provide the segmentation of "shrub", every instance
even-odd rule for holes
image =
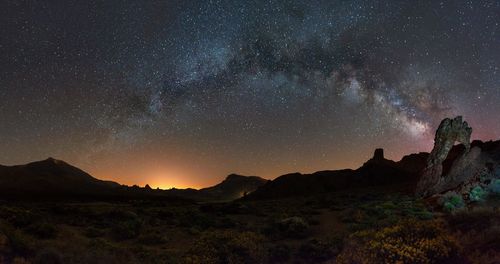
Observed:
[[[33,263],[29,261],[24,257],[14,257],[12,261],[12,264],[31,264]],[[3,261],[0,263],[4,263]],[[0,260],[2,260],[1,257]]]
[[[265,233],[269,235],[273,235],[286,238],[302,238],[306,236],[309,229],[309,225],[303,218],[299,217],[290,217],[273,223],[264,230]]]
[[[34,263],[37,264],[61,264],[63,263],[60,253],[53,249],[45,249],[43,250],[42,250],[36,255]]]
[[[480,186],[476,186],[470,191],[469,196],[470,200],[475,202],[484,201],[488,193]]]
[[[111,232],[111,236],[116,240],[123,240],[135,238],[138,236],[142,227],[142,222],[138,220],[127,220],[129,221],[124,221],[119,223],[112,227]]]
[[[178,216],[179,224],[180,226],[189,228],[193,228],[201,230],[205,230],[211,227],[215,227],[216,226],[216,222],[213,218],[213,217],[208,216],[205,214],[198,211],[188,211]]]
[[[14,226],[20,228],[28,226],[35,223],[39,222],[41,217],[38,215],[28,210],[18,209],[10,209],[9,215],[7,218],[10,223]]]
[[[442,199],[443,209],[448,212],[452,212],[465,206],[462,196],[454,192],[450,192],[446,194],[442,197]]]
[[[226,230],[222,231],[209,231],[202,233],[200,237],[194,243],[187,253],[184,258],[184,263],[205,263],[209,264],[214,263],[262,263],[264,260],[264,252],[262,244],[263,240],[263,237],[253,232],[241,232],[230,230]]]
[[[489,264],[500,263],[500,251],[498,250],[500,247],[500,215],[497,210],[490,208],[474,208],[473,210],[465,211],[455,214],[447,216],[447,218],[449,225],[454,232],[455,238],[459,241],[463,251],[463,254],[467,256],[471,263],[477,264],[482,263]]]
[[[151,233],[153,234],[146,234],[138,238],[138,242],[145,245],[158,245],[166,243],[166,239],[160,234],[156,233]]]
[[[43,222],[41,223],[33,224],[26,229],[26,232],[33,236],[34,236],[40,239],[51,239],[56,238],[57,234],[57,230],[56,227],[51,224]]]
[[[477,207],[471,210],[457,212],[456,214],[448,215],[446,218],[451,228],[455,230],[459,230],[462,232],[467,232],[473,230],[477,232],[493,226],[500,223],[500,214],[492,208],[482,207]]]
[[[426,221],[408,220],[393,226],[375,230],[367,230],[361,231],[351,234],[344,249],[337,258],[338,263],[425,263],[439,263],[455,256],[458,250],[456,243],[446,232],[440,223],[435,221]]]
[[[219,228],[235,228],[237,225],[237,223],[232,220],[232,219],[228,217],[224,217],[217,221],[216,226]]]
[[[312,239],[301,245],[299,249],[298,256],[303,259],[307,261],[316,263],[325,261],[330,259],[334,257],[336,253],[334,246],[330,244],[320,240]]]
[[[91,227],[90,227],[86,229],[84,233],[86,237],[93,238],[100,237],[104,235],[106,233],[102,230],[97,228]]]
[[[284,244],[280,244],[270,247],[268,250],[268,261],[271,263],[278,263],[287,262],[290,258],[290,253],[291,249],[286,245]]]
[[[17,229],[13,228],[9,225],[0,223],[0,233],[3,233],[5,241],[4,240],[5,251],[10,251],[10,254],[15,255],[25,256],[33,253],[34,244],[31,239],[23,233]]]
[[[167,209],[157,209],[152,212],[155,217],[164,220],[168,220],[174,217],[174,213]]]
[[[488,190],[493,193],[496,194],[500,194],[500,179],[493,179],[489,185],[488,186]]]

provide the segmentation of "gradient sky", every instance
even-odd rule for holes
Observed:
[[[444,117],[462,115],[474,128],[473,139],[500,139],[500,1],[318,1],[260,1],[254,0],[214,1],[176,1],[96,0],[32,1],[3,0],[0,4],[0,164],[12,165],[53,157],[64,160],[87,171],[98,178],[114,180],[126,184],[149,184],[154,187],[202,187],[218,183],[230,172],[272,178],[288,172],[303,172],[359,166],[372,155],[374,147],[384,147],[387,157],[398,160],[405,154],[431,150],[434,130]]]

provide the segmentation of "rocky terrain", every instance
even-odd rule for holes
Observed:
[[[429,153],[410,154],[399,161],[386,160],[383,149],[375,150],[373,157],[356,170],[319,171],[311,174],[289,173],[270,181],[254,176],[229,175],[225,180],[214,186],[199,190],[189,189],[155,190],[148,187],[124,186],[117,183],[98,180],[79,169],[59,160],[51,159],[18,166],[0,166],[0,263],[121,263],[374,263],[455,263],[500,264],[500,141],[470,141],[471,129],[461,118],[444,119],[437,131],[434,149]]]
[[[445,204],[451,206],[447,200],[452,199],[458,199],[466,203],[475,202],[482,200],[487,199],[488,194],[500,191],[500,141],[493,141],[487,142],[475,141],[470,144],[472,129],[460,116],[453,119],[448,118],[443,120],[436,132],[434,147],[427,160],[426,165],[418,182],[416,188],[416,194],[423,197],[431,197],[438,198]],[[457,141],[460,145],[453,147]]]

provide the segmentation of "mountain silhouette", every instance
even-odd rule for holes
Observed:
[[[252,192],[267,181],[257,176],[242,176],[234,174],[229,175],[226,179],[217,185],[199,190],[191,189],[175,189],[167,190],[151,189],[148,184],[143,188],[135,185],[131,187],[125,186],[112,181],[106,181],[95,178],[86,172],[63,161],[52,158],[34,162],[23,165],[7,166],[0,165],[0,198],[26,199],[53,198],[90,198],[101,199],[105,198],[126,199],[135,197],[150,198],[164,198],[169,199],[179,197],[185,199],[204,201],[209,200],[232,200],[240,197],[246,193]]]
[[[98,180],[82,170],[70,165],[63,161],[51,158],[45,160],[34,162],[25,165],[7,166],[0,166],[0,189],[3,196],[15,196],[30,195],[34,196],[43,195],[55,196],[72,195],[99,195],[108,194],[111,192],[115,192],[122,187],[116,182]]]
[[[420,171],[424,169],[428,153],[411,154],[402,158],[398,163],[391,160],[385,159],[382,149],[377,149],[374,154],[373,158],[364,163],[361,167],[355,170],[349,169],[328,171],[320,171],[310,174],[292,173],[281,176],[265,184],[254,192],[249,194],[245,199],[271,199],[298,196],[305,196],[329,192],[372,187],[392,186],[403,191],[408,191],[412,189],[418,179]]]
[[[71,197],[99,199],[109,198],[118,199],[143,198],[152,199],[176,199],[198,201],[226,201],[240,198],[249,200],[274,199],[298,196],[305,196],[337,191],[352,190],[376,187],[389,188],[394,191],[413,192],[425,168],[430,154],[425,152],[405,156],[399,161],[395,162],[384,157],[383,149],[376,149],[373,157],[357,169],[330,170],[320,171],[311,174],[291,173],[280,176],[273,180],[268,180],[255,176],[245,176],[234,174],[229,175],[219,184],[198,190],[194,189],[174,189],[167,190],[153,189],[148,186],[142,188],[135,185],[131,187],[119,184],[115,182],[96,179],[86,172],[63,161],[52,158],[23,165],[9,166],[0,166],[0,198],[29,199],[61,197],[67,198]],[[500,160],[500,141],[491,141],[487,142],[475,141],[470,146],[482,149],[482,155],[489,160]],[[464,145],[455,145],[451,149],[447,157],[443,162],[443,174],[452,169],[452,165],[460,158],[460,153],[464,150]],[[488,163],[489,167],[495,166]]]
[[[5,199],[20,199],[35,200],[56,199],[101,200],[111,199],[116,200],[136,198],[179,200],[165,194],[160,190],[154,190],[146,188],[141,188],[137,186],[130,187],[122,185],[112,181],[106,181],[95,178],[86,172],[63,161],[49,157],[48,159],[34,162],[23,165],[7,166],[0,165],[0,198]]]
[[[228,200],[232,200],[243,197],[245,195],[254,191],[266,183],[268,180],[262,178],[257,176],[245,176],[234,174],[230,174],[220,183],[216,185],[198,190],[192,189],[176,189],[166,190],[169,194],[180,197],[196,200],[216,200],[221,201]]]

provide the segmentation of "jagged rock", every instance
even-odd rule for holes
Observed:
[[[481,149],[478,147],[474,147],[466,154],[461,156],[454,162],[452,167],[446,177],[440,179],[446,179],[446,181],[442,182],[441,185],[443,189],[448,189],[453,188],[464,182],[465,182],[471,179],[471,176],[477,175],[484,167],[484,162],[480,161]]]
[[[376,161],[380,161],[385,159],[384,156],[384,150],[381,148],[379,148],[375,150],[374,155],[372,159]]]
[[[476,149],[473,154],[469,156],[470,148],[470,138],[472,131],[467,122],[463,121],[461,115],[453,119],[447,118],[442,121],[436,132],[434,143],[434,147],[427,161],[427,165],[422,174],[422,176],[417,185],[416,191],[417,195],[426,196],[440,192],[451,186],[454,187],[461,178],[456,171],[470,165],[474,159],[478,157],[480,153],[480,148],[478,154]],[[443,164],[456,141],[465,145],[465,149],[459,158],[454,163],[451,168],[456,167],[455,172],[451,172],[452,177],[443,176]]]
[[[468,122],[462,121],[462,116],[458,116],[453,119],[445,118],[441,123],[437,131],[436,131],[434,147],[429,158],[428,163],[429,166],[440,165],[447,157],[449,152],[455,143],[456,142],[462,143],[465,147],[465,152],[463,153],[468,153],[470,149],[470,139],[472,131],[472,128],[468,126]]]

